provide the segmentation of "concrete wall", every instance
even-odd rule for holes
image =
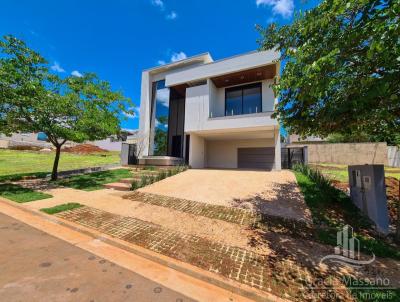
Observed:
[[[388,157],[388,165],[392,167],[400,167],[400,151],[398,147],[396,146],[389,146],[387,147]]]
[[[210,140],[206,141],[206,167],[213,168],[237,168],[238,155],[237,148],[260,147],[274,147],[274,139],[253,139],[251,140]]]
[[[95,145],[105,150],[112,151],[119,151],[120,153],[122,146],[122,142],[120,141],[111,142],[110,138],[106,138],[108,139],[93,141],[87,143]]]
[[[343,143],[331,144],[325,143],[327,144],[307,144],[308,148],[308,159],[310,163],[331,163],[348,165],[365,164],[388,164],[387,155],[387,147],[386,143]],[[300,144],[295,144],[291,146],[300,146]]]
[[[9,147],[9,143],[10,141],[8,140],[0,139],[0,149],[7,149]]]

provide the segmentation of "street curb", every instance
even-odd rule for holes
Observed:
[[[259,302],[290,302],[290,300],[284,299],[263,291],[251,287],[246,285],[212,273],[199,268],[190,264],[179,261],[174,259],[127,242],[110,236],[77,224],[68,221],[61,218],[43,213],[39,211],[30,209],[24,206],[2,198],[0,198],[0,202],[1,202],[30,214],[63,226],[115,247],[134,254],[167,267],[168,267],[192,277],[219,287],[226,290],[246,298]]]

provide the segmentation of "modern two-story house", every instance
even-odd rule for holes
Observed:
[[[182,60],[143,71],[142,76],[140,115],[140,133],[141,141],[138,149],[141,163],[148,163],[184,161],[193,168],[228,168],[280,170],[281,166],[279,122],[271,117],[276,101],[271,85],[278,75],[280,67],[279,53],[274,51],[261,51],[248,53],[220,60],[214,61],[209,53],[202,54]]]

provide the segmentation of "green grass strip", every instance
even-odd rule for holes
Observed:
[[[127,169],[113,169],[115,170],[110,170],[79,175],[73,176],[56,182],[60,185],[80,190],[91,191],[101,189],[103,188],[103,184],[105,184],[119,181],[120,179],[133,177],[131,171]]]
[[[31,189],[22,187],[18,185],[6,183],[7,184],[0,184],[0,196],[11,200],[19,203],[23,203],[38,200],[45,199],[53,197],[52,195],[43,193],[42,192],[38,192]]]
[[[74,209],[84,206],[78,203],[66,203],[68,204],[63,204],[48,208],[42,208],[40,211],[44,212],[51,215],[65,211]]]
[[[397,246],[390,244],[379,238],[363,235],[362,234],[367,232],[371,233],[372,226],[369,220],[362,214],[345,193],[330,186],[322,181],[318,182],[313,180],[302,172],[294,171],[300,189],[304,196],[305,201],[311,212],[314,224],[317,232],[318,240],[323,243],[335,246],[337,238],[337,232],[341,230],[343,226],[347,224],[353,227],[355,232],[354,235],[360,242],[360,247],[362,251],[368,254],[372,252],[377,256],[391,258],[400,260],[400,251]]]

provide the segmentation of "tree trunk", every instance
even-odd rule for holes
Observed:
[[[61,146],[59,145],[57,146],[56,147],[56,153],[53,165],[53,168],[51,176],[51,180],[53,181],[57,180],[58,176],[58,167],[61,151]]]

